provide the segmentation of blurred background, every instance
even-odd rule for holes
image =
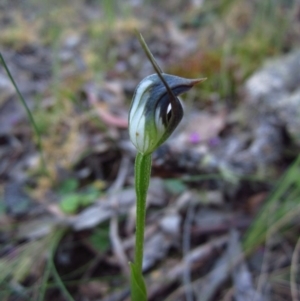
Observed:
[[[135,149],[129,140],[127,130],[128,110],[135,87],[145,76],[155,73],[134,32],[135,28],[142,33],[150,49],[164,72],[188,78],[208,77],[205,81],[182,97],[185,109],[184,120],[171,138],[154,153],[151,183],[148,195],[144,268],[150,301],[207,301],[211,300],[262,301],[300,300],[299,290],[300,170],[300,2],[296,0],[191,0],[187,1],[53,0],[0,0],[0,50],[2,55],[0,73],[0,298],[5,301],[73,301],[129,301],[128,262],[133,259],[135,222],[135,197],[133,176]]]

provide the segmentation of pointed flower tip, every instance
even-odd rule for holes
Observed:
[[[206,78],[199,78],[197,79],[192,79],[191,81],[193,86],[206,80],[208,79]]]

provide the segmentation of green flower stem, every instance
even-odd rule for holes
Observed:
[[[136,208],[136,235],[135,254],[135,258],[134,263],[138,272],[142,273],[143,254],[144,244],[144,231],[145,225],[146,205],[146,201],[147,193],[149,185],[151,172],[151,154],[144,155],[139,152],[136,157],[135,166],[135,185],[137,201]]]

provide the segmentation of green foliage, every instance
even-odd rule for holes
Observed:
[[[57,247],[61,239],[65,232],[63,228],[53,230],[49,235],[39,240],[26,242],[25,242],[15,250],[17,256],[3,256],[0,260],[1,275],[0,276],[0,300],[11,300],[11,298],[18,300],[31,300],[44,301],[49,279],[52,275],[51,281],[60,289],[61,293],[65,296],[65,300],[70,301],[74,301],[74,300],[66,288],[57,271],[54,262],[54,258]],[[31,288],[24,287],[17,283],[22,283],[31,272],[37,273],[41,268],[41,264],[46,258],[46,263],[41,281],[37,287],[38,289],[36,299],[32,299]]]
[[[60,207],[65,213],[72,214],[76,213],[79,209],[87,206],[91,204],[100,196],[101,192],[93,186],[90,186],[81,191],[76,191],[78,187],[78,182],[74,179],[70,179],[63,182],[59,190],[61,195]]]
[[[77,189],[78,189],[79,183],[76,179],[72,178],[66,180],[61,183],[59,189],[59,193],[63,195],[66,194],[71,193]]]
[[[102,253],[106,252],[109,248],[110,247],[109,228],[108,226],[104,227],[106,226],[101,225],[101,228],[98,228],[94,230],[93,234],[89,237],[89,241],[95,250],[97,250],[101,253]]]
[[[274,234],[290,225],[294,218],[300,214],[300,154],[295,161],[286,172],[273,192],[268,198],[260,213],[246,234],[244,242],[244,248],[246,252],[250,252],[264,242],[268,234]]]
[[[9,276],[16,281],[23,281],[27,275],[28,275],[33,264],[37,259],[37,255],[43,250],[45,241],[37,241],[35,242],[28,243],[18,249],[19,252],[18,257],[11,259],[2,258],[0,261],[0,267],[2,272],[0,276],[0,283],[2,282]]]
[[[165,185],[167,190],[171,193],[174,194],[180,194],[187,190],[187,186],[184,184],[182,180],[178,179],[166,179],[164,182]]]

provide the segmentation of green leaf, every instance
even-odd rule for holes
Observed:
[[[61,209],[66,213],[72,214],[77,212],[81,208],[89,206],[91,204],[99,197],[100,193],[96,188],[90,187],[84,191],[78,192],[75,191],[78,186],[78,181],[73,179],[74,180],[70,179],[65,181],[60,188],[60,192],[62,196],[60,204]]]
[[[101,253],[102,253],[106,252],[109,248],[110,247],[109,228],[107,227],[103,227],[103,226],[100,228],[95,230],[88,240],[92,246],[94,248],[97,250]]]
[[[82,197],[82,199],[80,205],[85,206],[87,206],[95,202],[96,199],[100,196],[100,192],[98,190],[92,189],[92,186],[91,189],[89,189],[81,193]]]
[[[78,188],[79,184],[77,180],[73,178],[69,179],[68,179],[62,182],[59,188],[59,192],[62,194],[66,194],[74,191]]]
[[[168,179],[164,181],[164,185],[165,184],[167,190],[171,193],[176,195],[182,193],[187,190],[187,186],[181,180],[177,179]]]
[[[138,270],[135,264],[131,263],[130,262],[131,277],[130,275],[131,289],[131,301],[147,301],[147,295],[146,286],[143,277],[142,273]]]
[[[60,204],[60,208],[66,213],[71,213],[69,214],[75,213],[80,205],[81,199],[80,201],[81,196],[79,195],[74,194],[71,194],[64,196]]]

